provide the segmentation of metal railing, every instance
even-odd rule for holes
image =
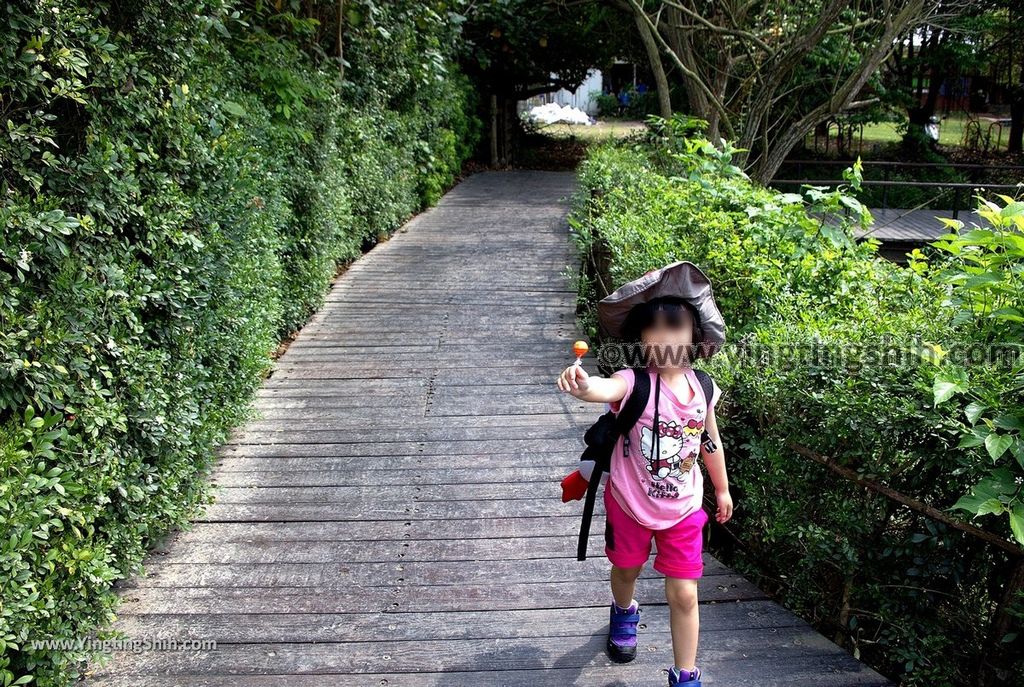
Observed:
[[[991,165],[967,163],[943,163],[867,160],[862,162],[863,167],[904,168],[951,168],[955,170],[1006,171],[1014,170],[1024,172],[1024,165]],[[802,174],[803,166],[836,166],[851,167],[854,161],[842,160],[812,160],[798,159],[785,161],[783,165],[796,165],[798,173]]]

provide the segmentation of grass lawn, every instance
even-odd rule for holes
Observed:
[[[940,116],[939,143],[945,146],[963,146],[964,131],[969,119],[964,112],[955,112],[948,115]],[[872,143],[887,143],[899,141],[902,137],[896,123],[887,122],[883,123],[864,125],[863,139],[865,147]],[[992,145],[989,151],[1007,151],[1008,145],[1009,125],[1004,125],[1001,139],[998,146],[995,145],[999,135],[999,126],[991,127]],[[988,133],[992,120],[980,119],[982,137]],[[859,133],[855,133],[854,140],[854,148],[857,148],[860,137]],[[808,136],[808,144],[812,145],[813,138]],[[981,115],[994,118],[994,115]]]
[[[538,132],[555,139],[564,140],[575,139],[583,143],[598,142],[611,138],[623,137],[644,128],[644,124],[641,120],[599,119],[597,124],[590,126],[559,123],[539,127]],[[884,122],[865,126],[863,134],[863,146],[859,146],[860,137],[859,133],[854,137],[853,149],[855,153],[869,153],[872,147],[900,141],[903,136],[896,123]],[[965,112],[956,112],[940,117],[940,144],[949,147],[962,147],[964,131],[969,119]],[[1009,126],[1004,124],[1001,140],[997,149],[990,149],[990,152],[1005,152],[1008,147]],[[980,119],[982,137],[988,132],[991,120]],[[994,144],[998,136],[998,127],[992,127],[992,140]],[[809,149],[814,149],[813,136],[808,136],[806,143]],[[835,128],[831,129],[830,147],[835,145]]]
[[[624,137],[635,131],[645,129],[643,121],[619,120],[599,120],[592,126],[559,123],[542,126],[538,132],[557,138],[569,138],[574,137],[588,141],[596,142],[612,138]]]

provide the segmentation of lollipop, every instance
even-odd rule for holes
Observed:
[[[581,365],[581,358],[588,352],[589,348],[588,344],[584,341],[580,340],[573,343],[573,349],[574,353],[577,357],[574,364],[578,366]]]

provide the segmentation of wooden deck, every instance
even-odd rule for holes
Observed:
[[[878,252],[881,256],[899,263],[907,263],[906,254],[916,248],[922,248],[950,231],[938,218],[953,218],[953,212],[949,210],[924,210],[877,208],[871,208],[871,212],[874,219],[872,226],[866,230],[855,228],[853,233],[859,238],[873,237],[881,242]],[[978,219],[972,211],[962,210],[956,217],[967,226]],[[834,215],[828,215],[825,221],[837,225],[840,220]]]
[[[877,251],[880,256],[901,264],[908,263],[907,254],[915,249],[921,249],[931,242],[950,231],[938,218],[953,218],[953,213],[949,210],[920,210],[875,208],[870,210],[874,218],[874,225],[866,231],[856,230],[857,236],[862,237],[870,236],[882,242]],[[969,211],[961,211],[957,218],[969,225],[974,215]]]
[[[105,667],[95,666],[86,684],[109,687],[232,686],[533,687],[663,685],[672,656],[662,579],[648,565],[637,589],[644,611],[639,658],[629,665],[613,665],[604,654],[610,593],[599,516],[586,563],[574,560],[580,503],[561,504],[558,480],[576,466],[584,428],[604,410],[557,392],[554,376],[573,359],[575,296],[567,276],[576,266],[564,216],[575,181],[569,172],[486,172],[469,178],[390,240],[375,247],[336,281],[327,302],[287,351],[257,397],[261,418],[242,428],[224,449],[215,474],[221,496],[191,531],[178,533],[146,561],[147,576],[120,584],[123,601],[116,626],[135,640],[215,640],[213,650],[119,651]],[[708,687],[891,685],[709,555],[700,585],[701,635],[698,659]]]
[[[874,219],[874,225],[865,232],[857,231],[858,235],[867,234],[884,242],[915,242],[919,245],[935,240],[940,236],[950,231],[938,218],[953,219],[953,212],[949,210],[920,210],[872,208],[871,212]],[[967,226],[977,218],[972,211],[961,210],[957,218]]]

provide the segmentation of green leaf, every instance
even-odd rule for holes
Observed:
[[[1020,431],[1024,431],[1024,421],[1020,416],[1012,415],[1002,415],[993,419],[993,423],[999,428]]]
[[[991,458],[995,461],[1012,445],[1013,439],[1010,435],[991,433],[985,439],[985,447]]]
[[[1024,505],[1018,503],[1010,510],[1009,515],[1011,530],[1018,543],[1024,544]]]
[[[984,405],[977,402],[971,402],[965,409],[965,413],[970,424],[975,424],[980,416],[988,408]]]
[[[1024,314],[1019,309],[1010,307],[1004,307],[996,310],[992,313],[992,316],[999,319],[1016,322],[1024,322]]]
[[[985,273],[970,277],[964,284],[965,287],[970,289],[978,286],[996,283],[1002,281],[1003,277],[1001,273],[989,271]]]
[[[967,494],[960,497],[957,502],[950,507],[951,510],[963,510],[973,514],[977,513],[986,499],[985,499],[980,496],[971,494]]]
[[[1000,496],[1013,489],[1012,478],[1009,473],[1004,471],[994,470],[991,476],[983,479],[971,489],[969,494],[964,495],[948,510],[965,510],[976,515],[990,499],[1000,500]]]
[[[963,436],[958,444],[957,448],[973,448],[982,445],[984,442],[984,437],[972,432]]]
[[[1011,447],[1011,451],[1017,460],[1018,464],[1024,469],[1024,441],[1019,435],[1014,438],[1014,442]]]
[[[952,397],[955,393],[967,390],[957,381],[946,379],[936,376],[933,386],[934,401],[932,406],[936,406]]]
[[[225,101],[221,104],[223,109],[234,116],[241,117],[245,115],[247,110],[238,103],[231,101]]]
[[[1005,507],[999,499],[995,498],[991,498],[986,500],[979,505],[976,515],[983,515],[992,513],[997,514],[1002,513]]]

